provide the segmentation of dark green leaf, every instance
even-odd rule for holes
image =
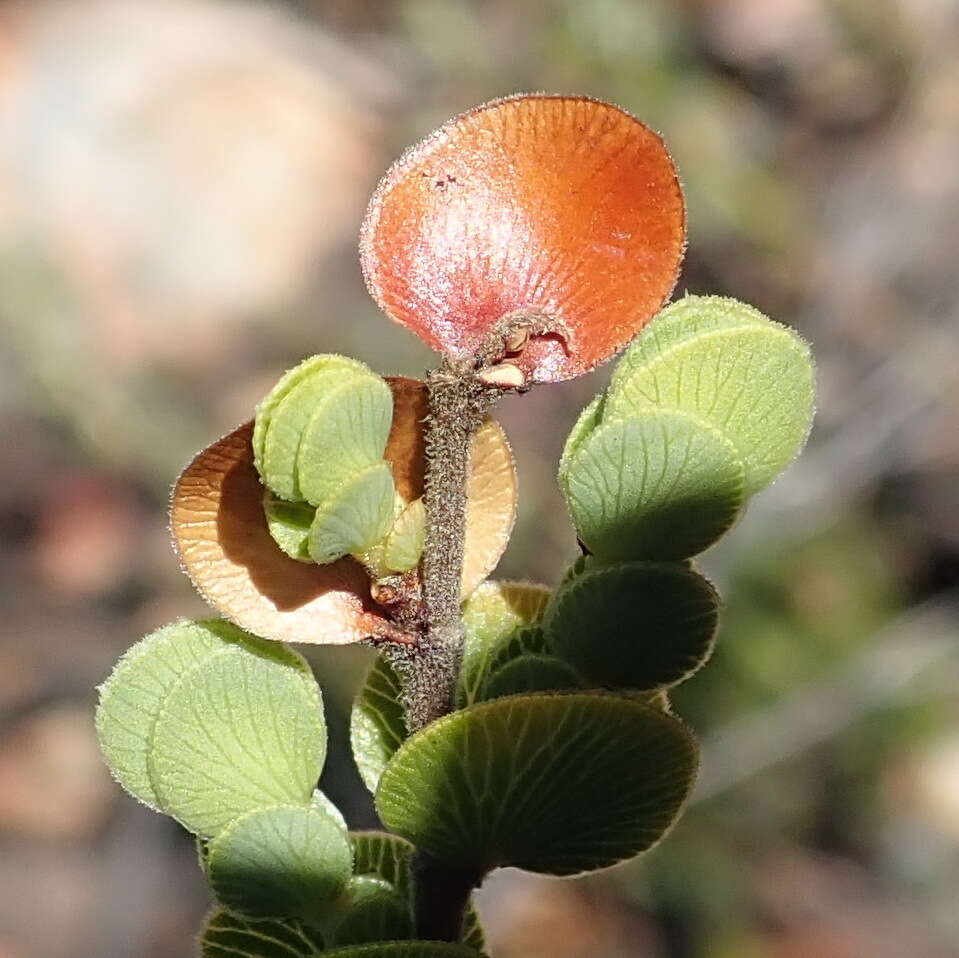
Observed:
[[[392,885],[381,879],[366,874],[352,878],[348,890],[347,912],[333,930],[333,943],[338,946],[407,939],[413,937],[415,933],[409,900],[400,895]]]
[[[610,696],[574,694],[513,696],[477,705],[437,720],[406,741],[384,770],[375,799],[383,824],[438,859],[465,867],[484,869],[509,865],[562,876],[602,868],[638,854],[659,839],[677,815],[694,779],[697,749],[687,730],[677,720],[642,702]]]
[[[219,909],[213,912],[208,919],[200,941],[202,958],[313,958],[323,951],[323,942],[316,931],[294,920],[254,920]]]
[[[483,685],[477,700],[484,701],[510,695],[526,693],[570,690],[582,687],[582,681],[571,666],[555,656],[543,654],[524,654],[491,671]]]
[[[651,690],[676,684],[701,666],[711,652],[718,621],[718,599],[714,590],[702,576],[681,564],[628,563],[599,568],[576,577],[558,592],[547,613],[545,625],[552,649],[585,678],[605,687]]]
[[[256,917],[291,917],[305,919],[317,918],[347,886],[352,868],[352,851],[346,833],[337,821],[315,806],[275,806],[254,811],[235,820],[211,842],[208,863],[211,886],[220,902],[232,910]]]
[[[733,446],[716,430],[684,413],[649,409],[639,417],[603,423],[582,443],[561,479],[579,538],[602,559],[682,559],[703,551],[731,527],[744,502],[744,470]]]

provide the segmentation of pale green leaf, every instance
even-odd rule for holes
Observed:
[[[381,657],[372,666],[353,706],[351,717],[351,742],[354,759],[362,779],[371,792],[375,792],[383,768],[408,735],[403,708],[400,701],[401,687],[399,678],[388,662]]]
[[[391,390],[383,379],[371,375],[362,377],[351,376],[333,386],[319,401],[303,432],[296,459],[297,479],[301,496],[314,505],[321,505],[336,495],[345,481],[382,459],[392,421],[393,403]]]
[[[340,809],[319,789],[315,789],[311,797],[311,805],[323,812],[334,820],[345,834],[348,832],[346,821]]]
[[[568,435],[561,458],[559,470],[561,475],[565,472],[570,460],[582,444],[602,421],[605,398],[605,393],[600,393],[591,400],[583,410]]]
[[[383,557],[383,563],[386,569],[396,572],[404,572],[414,568],[420,561],[425,543],[426,527],[426,517],[425,508],[422,498],[418,498],[405,507],[396,519],[385,541]]]
[[[316,958],[323,949],[323,942],[317,931],[293,919],[277,920],[255,920],[219,909],[211,913],[201,936],[200,945],[202,958]]]
[[[508,640],[517,632],[539,621],[545,609],[550,593],[546,587],[524,582],[484,582],[463,605],[464,646],[457,692],[457,705],[469,704],[476,700],[480,687],[487,675],[492,657],[496,654],[502,643]]]
[[[642,702],[610,696],[574,694],[513,696],[469,707],[436,721],[407,740],[384,770],[376,797],[376,807],[383,823],[427,853],[450,864],[485,870],[509,865],[562,876],[605,867],[638,854],[659,839],[678,814],[692,784],[696,767],[696,746],[686,729],[676,719]]]
[[[270,489],[264,489],[263,504],[268,528],[273,539],[283,552],[299,561],[310,562],[308,543],[310,531],[315,515],[315,508],[304,502],[289,502],[279,498]]]
[[[616,365],[611,380],[610,391],[615,391],[637,370],[658,359],[674,347],[705,334],[755,327],[766,327],[774,324],[756,308],[731,298],[718,296],[687,295],[663,309],[631,343]]]
[[[588,548],[603,559],[682,559],[703,551],[731,527],[744,502],[743,468],[732,445],[718,431],[683,412],[648,409],[639,417],[602,423],[583,443],[570,461],[563,482],[570,511],[579,536]]]
[[[278,407],[294,390],[319,374],[338,371],[348,376],[352,373],[370,374],[369,368],[360,361],[347,357],[334,354],[320,354],[305,359],[295,367],[287,371],[264,399],[257,405],[255,423],[252,442],[256,467],[263,477],[265,472],[264,458],[265,454],[266,437]],[[319,384],[322,380],[316,378],[315,382]]]
[[[413,937],[415,932],[409,900],[400,895],[392,885],[382,879],[369,875],[361,875],[353,878],[349,883],[345,914],[335,927],[332,934],[332,942],[337,946],[406,939]]]
[[[236,647],[199,663],[181,677],[167,695],[154,726],[148,760],[150,778],[162,810],[179,820],[187,829],[211,838],[239,816],[271,804],[309,804],[325,758],[326,735],[320,691],[304,659],[277,643],[267,643],[255,650]]]
[[[711,651],[718,622],[718,597],[704,577],[684,566],[638,562],[604,567],[579,575],[557,593],[546,615],[545,626],[552,649],[585,678],[605,687],[650,690],[669,686],[683,680],[704,663]]]
[[[718,317],[711,316],[713,306],[710,298],[701,298],[692,312],[698,312],[700,331],[670,343],[652,357],[647,343],[645,356],[621,367],[607,396],[603,414],[604,422],[645,414],[649,408],[684,410],[718,429],[731,442],[743,464],[746,495],[751,495],[772,481],[793,460],[806,440],[812,418],[814,395],[813,369],[808,348],[791,330],[770,321],[757,323],[755,310],[744,306],[732,307],[725,299]],[[729,311],[745,313],[745,321],[737,325],[719,322],[719,317],[728,317]],[[637,355],[645,347],[636,346]]]
[[[569,690],[583,687],[583,683],[575,671],[569,664],[554,656],[542,654],[524,654],[491,671],[477,697],[478,702],[515,694]]]
[[[255,646],[261,642],[230,623],[220,620],[187,621],[182,620],[155,631],[130,648],[120,659],[109,678],[99,689],[100,696],[96,716],[96,727],[100,746],[111,772],[120,784],[136,798],[155,809],[159,804],[148,772],[147,755],[154,722],[166,697],[181,676],[195,665],[237,643],[249,643]]]
[[[346,834],[337,821],[315,806],[287,806],[260,808],[238,818],[220,832],[210,845],[208,867],[211,886],[219,901],[231,910],[255,917],[318,919],[346,887],[351,875],[352,851]]]
[[[317,564],[328,564],[348,554],[360,553],[369,548],[388,533],[392,524],[395,493],[392,474],[388,463],[382,461],[366,468],[345,483],[337,494],[317,509],[309,537],[310,556]]]

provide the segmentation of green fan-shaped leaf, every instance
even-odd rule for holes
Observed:
[[[746,495],[751,495],[772,481],[793,460],[805,442],[811,421],[814,397],[813,369],[808,348],[791,330],[769,321],[758,324],[755,311],[741,306],[749,320],[732,327],[716,322],[706,297],[701,299],[700,325],[709,329],[670,344],[653,357],[631,363],[628,375],[618,370],[616,381],[608,393],[603,414],[605,421],[627,418],[652,408],[673,409],[688,412],[719,429],[732,444],[744,466]],[[723,299],[723,317],[734,309]]]
[[[275,806],[256,810],[233,821],[210,844],[208,866],[211,886],[220,902],[230,909],[253,917],[294,918],[310,919],[318,917],[345,888],[350,878],[352,866],[352,851],[346,834],[337,821],[315,806]]]
[[[534,655],[547,655],[550,651],[544,630],[541,626],[530,626],[513,632],[496,644],[489,659],[488,666],[489,673],[495,672],[521,656]]]
[[[391,426],[393,407],[391,390],[382,378],[370,376],[351,376],[331,388],[320,400],[303,432],[296,459],[298,484],[301,496],[314,505],[321,505],[336,494],[346,480],[382,459]]]
[[[731,527],[744,502],[743,467],[732,445],[715,429],[682,412],[649,409],[640,417],[603,423],[585,440],[569,463],[563,480],[568,506],[579,536],[589,549],[604,559],[682,559],[703,551]]]
[[[559,468],[560,474],[564,473],[570,460],[582,444],[592,433],[602,421],[605,399],[605,393],[601,393],[592,399],[582,411],[567,438],[562,455]]]
[[[257,407],[252,442],[255,464],[264,482],[274,488],[271,477],[283,487],[273,489],[284,498],[296,500],[294,466],[302,431],[308,422],[317,401],[330,386],[354,375],[363,376],[373,375],[368,367],[357,360],[333,354],[322,354],[308,358],[286,373]],[[270,441],[270,455],[268,456],[268,438],[282,405],[293,393],[297,393],[297,402],[285,405],[279,418],[279,429]],[[272,465],[267,461],[275,455]],[[284,496],[284,489],[291,494]]]
[[[480,953],[465,945],[444,943],[433,941],[399,941],[349,946],[324,952],[323,958],[482,958]]]
[[[323,942],[316,930],[292,919],[278,920],[255,920],[231,913],[223,909],[217,909],[209,916],[200,940],[202,958],[316,958],[323,950]]]
[[[638,369],[647,366],[675,346],[705,334],[729,331],[751,327],[766,327],[774,324],[757,309],[731,298],[715,296],[687,295],[663,309],[632,342],[616,365],[611,381],[611,391],[615,391]]]
[[[325,758],[326,735],[320,691],[304,659],[278,643],[264,643],[262,648],[250,649],[238,646],[199,663],[179,679],[165,699],[154,726],[148,758],[149,775],[162,810],[176,818],[190,830],[210,838],[239,816],[272,804],[308,804]]]
[[[349,834],[353,849],[354,861],[354,874],[358,876],[365,875],[374,877],[386,882],[395,888],[403,897],[408,898],[410,893],[410,860],[415,849],[410,843],[400,837],[383,832],[371,831],[357,831]]]
[[[294,559],[307,562],[311,561],[309,553],[309,535],[316,511],[314,507],[304,502],[289,502],[279,498],[270,489],[265,489],[263,500],[264,509],[270,534],[281,550]]]
[[[457,866],[482,869],[509,865],[563,876],[604,867],[638,854],[659,839],[677,815],[694,779],[697,749],[687,730],[672,717],[640,701],[600,695],[546,695],[508,697],[470,707],[436,721],[407,740],[383,771],[375,803],[383,823],[428,854]]]
[[[385,536],[390,530],[393,521],[395,492],[392,474],[388,463],[382,460],[358,473],[345,483],[337,494],[317,509],[309,536],[310,557],[318,564],[327,564],[349,554],[361,553]]]
[[[335,821],[343,832],[347,833],[348,829],[344,816],[338,807],[319,789],[315,789],[311,797],[311,805],[327,815]]]
[[[485,934],[476,906],[471,902],[464,915],[462,938],[462,944],[469,946],[478,952],[482,952],[487,944]]]
[[[704,577],[684,566],[639,562],[610,566],[581,574],[558,592],[548,610],[545,625],[551,648],[585,678],[605,687],[652,690],[676,684],[698,668],[711,652],[718,621],[718,597]]]
[[[351,717],[351,742],[354,759],[363,781],[371,792],[375,792],[383,768],[408,735],[404,712],[400,699],[401,687],[399,678],[386,660],[381,657],[374,663],[354,704]]]
[[[200,662],[236,644],[248,643],[255,647],[262,643],[235,626],[222,620],[187,621],[183,620],[164,627],[148,635],[124,654],[105,683],[99,689],[100,697],[96,715],[96,727],[101,749],[115,778],[132,795],[154,809],[158,808],[159,802],[150,779],[147,762],[150,738],[155,720],[167,695],[182,675]]]
[[[398,893],[390,883],[370,875],[359,875],[350,880],[348,891],[347,911],[335,928],[332,935],[333,943],[338,946],[407,939],[413,937],[415,933],[411,909],[409,900]]]
[[[479,702],[516,694],[567,690],[581,688],[583,683],[573,668],[566,662],[552,655],[536,654],[525,654],[507,662],[499,668],[492,671],[483,684],[478,697]]]
[[[395,572],[404,572],[413,568],[419,563],[425,543],[426,525],[425,507],[422,498],[418,498],[405,507],[396,519],[392,528],[385,541],[383,557],[383,563],[386,568]]]
[[[525,582],[485,582],[472,594],[463,606],[463,623],[465,636],[462,661],[457,693],[457,705],[469,704],[475,701],[487,676],[492,658],[496,655],[501,645],[521,630],[538,622],[545,610],[550,593],[546,587]]]

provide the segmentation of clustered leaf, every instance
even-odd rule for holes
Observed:
[[[629,347],[616,368],[609,389],[587,407],[568,438],[560,468],[560,482],[582,543],[600,558],[627,560],[678,560],[697,555],[721,537],[736,519],[748,497],[773,481],[794,458],[806,439],[813,411],[813,370],[808,348],[791,330],[767,319],[752,307],[721,297],[688,296],[667,307]]]

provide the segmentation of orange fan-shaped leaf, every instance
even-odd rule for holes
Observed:
[[[362,230],[361,260],[370,291],[382,309],[437,350],[461,359],[475,354],[499,319],[517,309],[532,309],[554,321],[558,334],[535,337],[516,362],[531,381],[556,381],[587,372],[630,340],[669,298],[675,284],[685,245],[685,217],[682,194],[674,165],[659,135],[616,106],[586,98],[531,95],[496,101],[455,118],[405,154],[387,174],[373,198]]]
[[[198,454],[178,479],[172,498],[171,529],[182,564],[200,594],[220,613],[251,633],[273,640],[318,644],[344,644],[370,637],[403,639],[370,598],[370,576],[350,557],[325,566],[299,562],[282,552],[269,534],[262,502],[263,488],[253,462],[252,423],[247,423]],[[490,419],[479,430],[474,441],[471,477],[469,481],[465,564],[463,579],[464,597],[490,573],[505,549],[515,519],[516,482],[512,456],[501,427]],[[425,470],[424,420],[428,411],[425,385],[415,379],[389,378],[394,397],[394,420],[386,450],[400,495],[408,502],[422,495]]]

